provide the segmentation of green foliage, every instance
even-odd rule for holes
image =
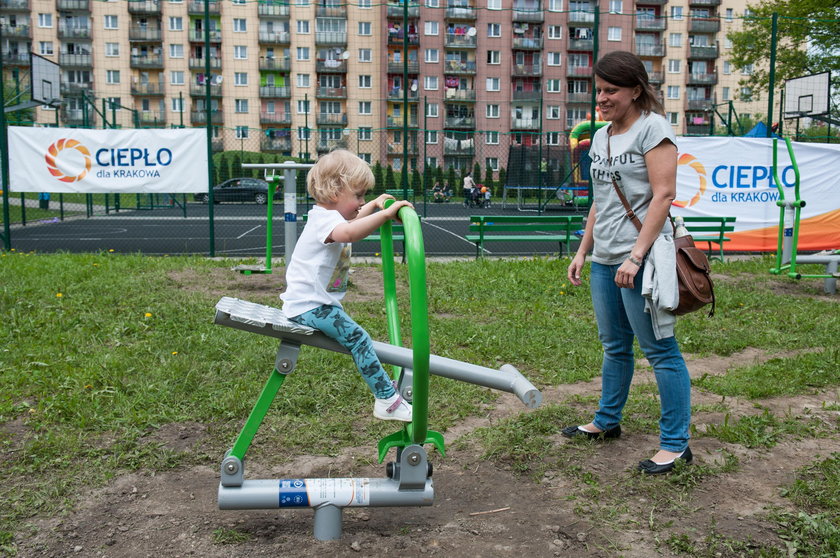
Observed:
[[[450,166],[447,171],[447,181],[455,196],[461,193],[461,182],[458,181],[454,167]]]
[[[394,172],[392,166],[388,165],[385,171],[385,189],[396,189],[396,182]]]
[[[473,167],[472,172],[472,176],[476,183],[480,183],[481,181],[482,174],[481,172],[481,168],[478,162],[476,162]]]
[[[411,188],[415,194],[419,194],[423,192],[423,182],[419,171],[416,167],[412,170],[411,183]]]
[[[442,186],[444,182],[444,171],[442,167],[438,166],[435,170],[435,182],[439,182]]]
[[[498,178],[498,184],[500,188],[504,188],[506,184],[506,170],[503,166],[499,169]]]
[[[483,184],[493,193],[494,191],[494,187],[493,172],[492,168],[488,166],[485,171],[485,175],[483,180]]]
[[[820,123],[813,123],[812,125],[797,132],[795,128],[789,128],[784,130],[786,135],[794,135],[796,141],[805,142],[828,143],[836,143],[840,142],[840,129],[836,126],[829,128],[826,124]]]
[[[840,520],[840,453],[834,452],[830,457],[804,467],[797,472],[795,481],[781,493],[788,498],[799,508],[814,512],[827,511],[834,514]]]
[[[385,184],[383,174],[383,169],[381,163],[377,160],[373,166],[372,171],[374,176],[375,184],[373,194],[377,196],[385,192]]]

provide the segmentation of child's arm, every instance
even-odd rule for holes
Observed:
[[[414,207],[411,203],[405,200],[395,201],[389,208],[368,215],[363,217],[358,217],[352,221],[340,224],[335,227],[328,237],[326,241],[339,242],[355,242],[363,239],[372,233],[388,220],[397,220],[397,214],[400,208],[405,207]],[[376,201],[364,205],[363,209]]]
[[[394,199],[394,197],[388,194],[382,194],[375,199],[367,203],[360,209],[358,214],[354,221],[372,214],[377,209],[381,210],[384,209],[384,202],[389,199]]]

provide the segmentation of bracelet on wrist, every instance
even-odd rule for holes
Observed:
[[[629,255],[627,259],[633,264],[638,267],[641,267],[643,262],[637,259],[632,255]]]

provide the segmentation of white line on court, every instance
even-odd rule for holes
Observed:
[[[463,237],[457,234],[442,227],[440,227],[431,223],[425,222],[429,226],[445,232],[450,235],[455,237],[473,246],[475,245]],[[482,248],[485,253],[490,254],[489,250]]]
[[[236,238],[237,238],[237,240],[242,238],[247,235],[251,232],[262,227],[262,225],[258,225],[254,227],[245,232]]]

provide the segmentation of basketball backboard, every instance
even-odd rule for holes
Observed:
[[[814,74],[786,80],[785,87],[784,113],[786,118],[810,117],[829,114],[830,86],[830,71],[817,74]]]
[[[32,100],[43,105],[56,105],[60,103],[60,66],[56,63],[35,54],[31,54],[31,91],[30,96]]]

